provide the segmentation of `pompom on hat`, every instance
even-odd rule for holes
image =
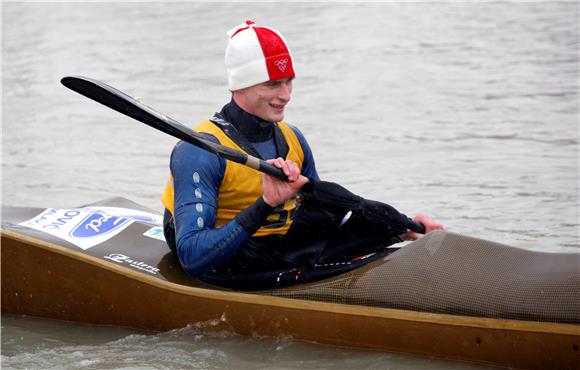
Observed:
[[[295,76],[292,57],[284,38],[277,30],[267,27],[259,27],[251,20],[246,21],[227,32],[229,39],[225,55],[225,61],[228,77],[228,84],[229,90],[234,91],[268,81],[289,78]]]

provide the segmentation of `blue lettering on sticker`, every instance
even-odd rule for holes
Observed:
[[[48,229],[55,230],[59,230],[61,226],[63,226],[70,221],[80,214],[80,212],[76,210],[68,210],[68,211],[64,213],[64,217],[57,218],[57,220],[43,226],[43,228]],[[49,214],[53,214],[56,213],[53,209]]]
[[[129,218],[109,215],[96,212],[91,214],[87,217],[70,232],[70,236],[78,238],[89,238],[106,234],[111,232],[121,227],[131,220]]]

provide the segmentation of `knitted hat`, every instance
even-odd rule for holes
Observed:
[[[229,90],[233,91],[241,89],[271,80],[278,80],[295,76],[292,58],[283,36],[274,29],[266,27],[257,27],[253,21],[249,20],[228,31],[229,41],[226,49],[225,60],[228,76],[228,82]]]

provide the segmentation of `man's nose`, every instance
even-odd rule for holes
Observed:
[[[284,83],[280,85],[278,92],[278,98],[284,101],[289,101],[291,97],[292,87],[293,86],[289,83]]]

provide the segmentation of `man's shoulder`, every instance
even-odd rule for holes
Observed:
[[[216,118],[215,116],[210,119],[207,119],[198,124],[194,129],[196,131],[202,133],[211,134],[215,135],[216,133],[220,131],[220,129],[218,125],[214,122]]]
[[[203,155],[216,155],[209,152],[197,146],[185,141],[181,140],[176,143],[173,149],[172,153],[172,157],[176,155],[186,155],[188,156],[200,154]],[[197,132],[204,138],[215,143],[219,144],[219,140],[215,136],[210,133],[204,132]]]
[[[306,143],[306,139],[304,135],[298,127],[285,121],[283,121],[281,122],[287,126],[287,127],[293,131],[293,132],[297,137],[301,143],[302,144]]]
[[[201,175],[203,173],[206,179],[213,179],[217,182],[221,181],[225,170],[225,160],[217,155],[199,147],[184,141],[180,141],[174,146],[170,159],[170,166],[172,174],[175,178],[178,173],[188,173],[197,172]],[[199,133],[212,142],[219,143],[218,139],[212,135],[207,133]]]

